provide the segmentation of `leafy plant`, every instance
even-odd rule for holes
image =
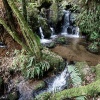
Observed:
[[[42,59],[45,59],[43,60],[48,61],[52,68],[53,66],[53,68],[56,67],[56,68],[59,67],[63,62],[63,61],[62,57],[52,52],[47,48],[43,48],[42,53]]]
[[[94,40],[92,41],[97,40],[98,40],[99,43],[100,41],[99,42],[100,34],[99,36],[100,30],[100,24],[99,26],[100,22],[100,16],[99,18],[100,10],[100,4],[98,0],[81,0],[81,4],[79,8],[81,9],[79,14],[77,18],[77,24],[80,26],[81,32],[87,33],[88,36],[89,34],[90,40]]]
[[[65,44],[66,42],[66,38],[64,37],[58,37],[56,40],[57,43],[61,44]]]
[[[25,54],[24,51],[20,52],[21,51],[15,51],[16,55],[16,56],[13,61],[12,63],[12,67],[13,69],[21,71],[22,74],[27,78],[34,78],[38,76],[38,78],[41,76],[43,76],[43,73],[48,70],[49,70],[50,66],[50,65],[47,61],[43,60],[39,62],[37,62],[35,56],[30,56],[29,54]]]
[[[73,87],[76,87],[81,86],[82,82],[80,75],[82,75],[78,72],[80,71],[73,65],[68,65],[68,72],[71,73],[70,75]],[[76,100],[85,100],[85,96],[79,96],[81,97],[77,97]]]
[[[98,42],[94,42],[90,44],[87,49],[91,52],[94,53],[98,53],[99,51],[98,45],[97,47]]]

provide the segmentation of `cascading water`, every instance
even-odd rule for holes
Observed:
[[[50,84],[47,90],[47,91],[51,92],[55,92],[63,90],[68,84],[67,85],[68,81],[67,83],[69,75],[69,74],[67,70],[67,66],[62,73],[56,77],[51,85]]]
[[[62,32],[67,34],[67,32],[68,34],[67,29],[70,24],[70,16],[69,18],[70,14],[70,11],[68,11],[64,10],[64,14],[65,12],[64,16],[64,20]]]
[[[50,27],[51,31],[52,31],[51,36],[54,35],[54,28],[52,27]]]
[[[40,35],[41,35],[41,39],[44,39],[44,36],[43,31],[41,27],[39,27]]]
[[[62,33],[60,34],[68,37],[79,37],[79,27],[77,26],[75,26],[71,23],[73,23],[73,18],[75,21],[75,17],[74,19],[75,15],[74,17],[72,13],[70,12],[72,11],[67,10],[64,10],[64,20],[62,28]]]
[[[52,31],[51,36],[50,38],[54,39],[58,36],[54,34],[55,32],[53,27],[50,27],[51,31]]]
[[[44,36],[43,32],[42,27],[39,27],[40,35],[41,35],[41,39],[40,40],[42,44],[49,43],[51,42],[51,40],[45,39]]]
[[[47,85],[47,88],[41,90],[33,94],[36,96],[42,93],[47,92],[51,92],[49,93],[53,92],[52,93],[60,91],[64,89],[68,86],[68,80],[70,75],[68,71],[67,64],[66,67],[61,73],[62,74],[57,75],[54,79],[54,77],[46,80],[45,81]]]

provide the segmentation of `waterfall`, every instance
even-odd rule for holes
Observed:
[[[68,84],[67,85],[68,81],[67,83],[69,75],[67,68],[67,66],[62,73],[55,78],[51,85],[50,84],[47,90],[47,91],[51,92],[55,92],[63,90]]]
[[[55,32],[53,27],[50,27],[50,28],[52,32],[51,33],[51,37],[50,38],[54,39],[58,36],[54,34]]]
[[[62,32],[64,33],[68,33],[67,30],[67,29],[70,24],[70,16],[69,18],[70,14],[70,11],[68,11],[64,10],[64,14],[65,12],[64,16],[64,20]]]
[[[78,26],[74,26],[74,24],[73,24],[75,20],[72,19],[75,19],[75,14],[71,13],[71,11],[67,10],[62,11],[64,12],[64,18],[63,23],[61,36],[62,35],[69,37],[79,37],[79,27]]]
[[[40,35],[41,35],[41,39],[44,39],[43,31],[41,27],[39,27]]]
[[[51,31],[52,31],[51,36],[55,35],[54,34],[54,28],[52,27],[50,27]]]

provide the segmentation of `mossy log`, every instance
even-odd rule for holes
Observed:
[[[88,95],[93,95],[100,92],[100,79],[88,85],[84,86],[82,86],[78,87],[65,90],[61,91],[62,92],[58,92],[56,93],[51,95],[50,93],[46,93],[45,92],[43,96],[43,94],[40,96],[37,97],[41,97],[37,99],[40,100],[45,100],[44,98],[46,98],[46,94],[47,94],[47,95],[48,99],[47,100],[61,100],[68,98],[76,97]],[[49,97],[48,95],[49,94]]]

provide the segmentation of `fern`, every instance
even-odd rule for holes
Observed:
[[[15,53],[16,57],[14,59],[12,63],[12,67],[14,70],[18,70],[21,71],[22,75],[26,77],[27,78],[33,78],[38,77],[38,78],[42,76],[43,76],[43,74],[44,72],[49,70],[50,66],[49,62],[45,61],[45,60],[38,62],[37,62],[35,57],[33,56],[31,56],[27,54],[25,55],[24,51],[18,52],[20,51],[15,51]]]
[[[78,69],[74,66],[72,65],[68,65],[68,72],[71,73],[70,75],[72,82],[73,86],[76,87],[81,86],[82,81],[80,75],[82,74],[80,74]],[[79,96],[81,97],[77,97],[76,100],[85,100],[85,96]]]

